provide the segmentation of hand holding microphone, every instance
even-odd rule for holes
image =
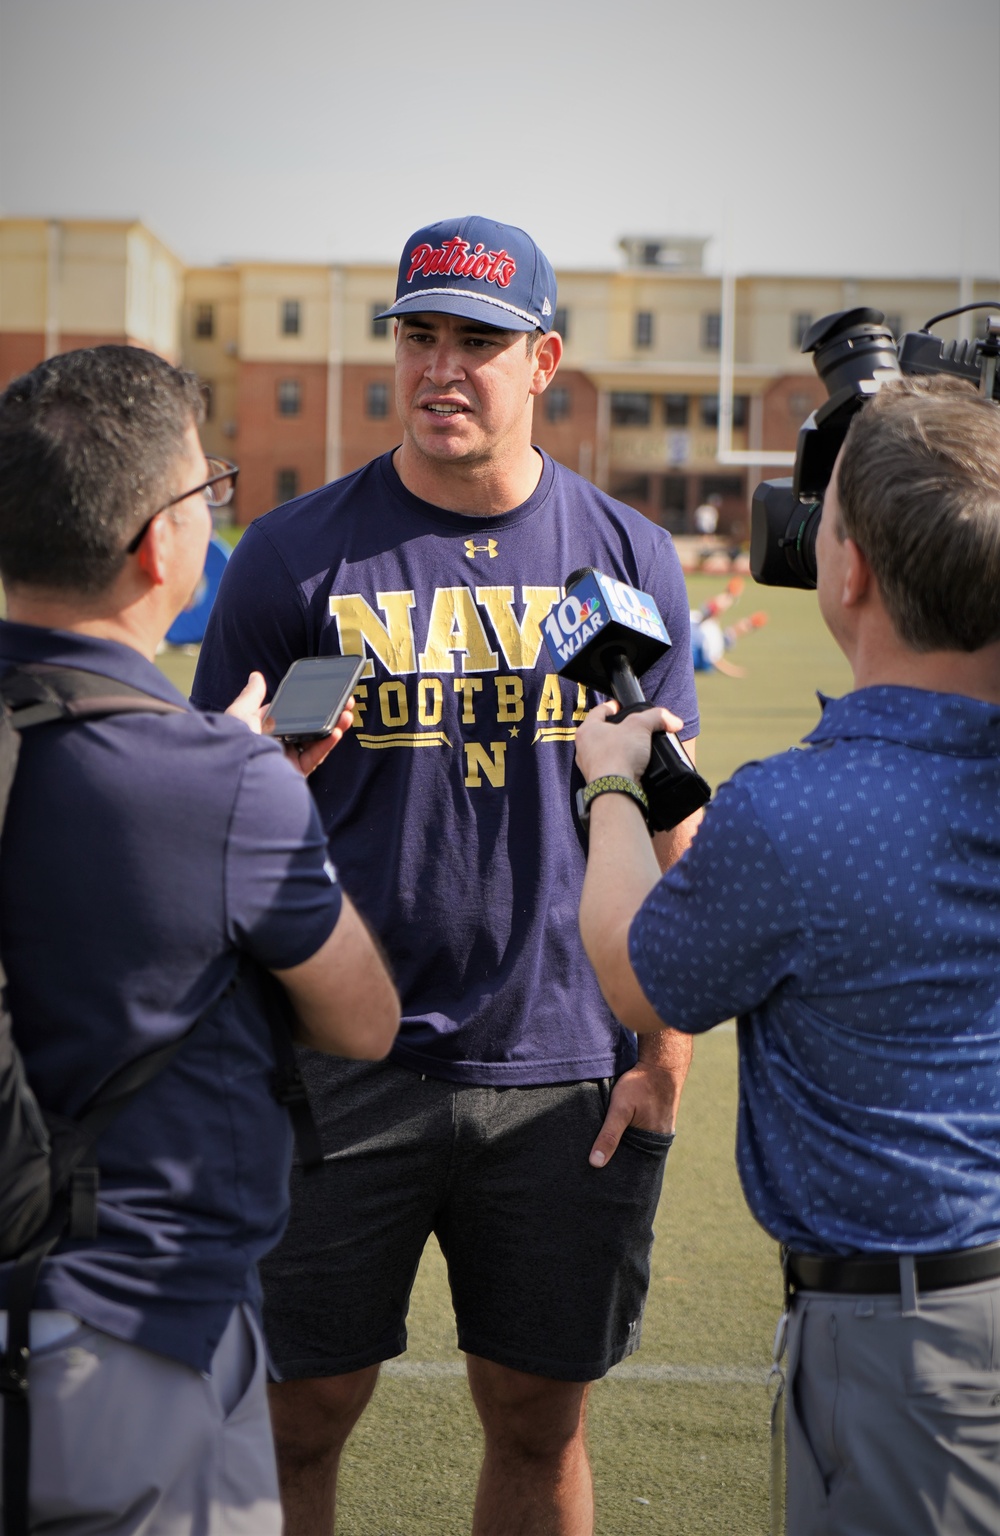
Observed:
[[[567,577],[565,599],[555,605],[543,624],[543,635],[559,673],[614,698],[621,708],[607,719],[616,724],[636,712],[650,710],[635,674],[645,671],[672,644],[650,596],[591,569],[582,569]],[[670,830],[705,804],[712,793],[673,732],[683,724],[674,716],[661,710],[660,723],[652,737],[649,762],[641,780],[651,830]],[[645,751],[644,741],[631,730],[622,762],[634,764]],[[578,795],[578,810],[585,821],[589,798],[586,789]],[[621,791],[630,792],[624,782]]]
[[[684,725],[680,719],[664,708],[650,705],[642,711],[632,709],[624,713],[614,701],[595,705],[580,725],[576,735],[576,758],[578,766],[588,782],[601,775],[620,774],[630,776],[639,782],[649,767],[652,750],[652,736],[666,732],[675,733]],[[608,724],[622,727],[613,731],[607,729]]]

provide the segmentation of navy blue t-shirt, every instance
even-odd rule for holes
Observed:
[[[223,997],[244,955],[270,969],[287,969],[311,957],[333,931],[342,903],[312,799],[275,742],[253,735],[239,720],[196,714],[152,663],[124,645],[29,626],[0,623],[0,669],[31,661],[81,667],[183,706],[183,714],[116,715],[97,722],[46,725],[25,732],[4,830],[0,877],[0,939],[16,1039],[37,1097],[48,1110],[73,1115],[118,1066],[176,1037],[211,1007],[167,1067],[137,1094],[98,1142],[100,1232],[94,1242],[67,1242],[46,1264],[35,1305],[66,1310],[111,1334],[205,1370],[235,1302],[256,1299],[255,1261],[279,1239],[286,1219],[290,1136],[288,1117],[270,1092],[274,1062],[268,1027],[250,991]],[[9,1269],[0,1266],[0,1307]]]
[[[498,517],[475,518],[439,509],[406,491],[386,454],[358,472],[272,512],[248,528],[227,566],[201,654],[192,698],[209,709],[231,698],[254,666],[263,672],[272,691],[293,659],[342,651],[366,656],[354,729],[310,781],[344,885],[385,943],[403,1000],[403,1024],[393,1055],[400,1064],[447,1080],[483,1084],[536,1084],[607,1076],[634,1061],[635,1044],[608,1012],[580,943],[577,912],[585,863],[583,837],[572,809],[575,727],[597,697],[556,676],[539,630],[570,572],[588,564],[653,595],[674,645],[642,679],[648,696],[683,718],[685,739],[698,734],[698,716],[690,653],[689,606],[676,553],[666,532],[543,455],[540,483],[526,503]]]

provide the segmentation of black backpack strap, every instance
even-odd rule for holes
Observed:
[[[54,1192],[64,1192],[70,1204],[63,1223],[71,1237],[95,1237],[97,1226],[96,1200],[98,1187],[96,1169],[84,1166],[98,1139],[137,1093],[163,1070],[198,1025],[218,1004],[219,998],[181,1034],[164,1045],[124,1064],[111,1075],[90,1099],[80,1115],[72,1119],[46,1115],[51,1138],[52,1187]]]
[[[28,1366],[30,1358],[30,1320],[32,1300],[42,1263],[60,1238],[65,1223],[64,1212],[57,1204],[29,1251],[19,1259],[12,1272],[8,1288],[6,1349],[0,1361],[0,1390],[4,1406],[2,1458],[3,1497],[3,1530],[6,1536],[29,1536],[30,1417],[28,1391]]]
[[[84,669],[34,663],[16,667],[0,678],[0,696],[7,708],[11,725],[18,731],[31,726],[58,720],[85,720],[113,714],[138,712],[185,713],[185,707],[164,700],[133,686]]]

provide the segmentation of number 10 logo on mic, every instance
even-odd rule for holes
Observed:
[[[542,626],[547,647],[557,669],[564,676],[594,686],[594,641],[615,641],[624,648],[637,672],[645,671],[670,644],[670,638],[651,597],[615,578],[590,570],[569,578],[567,595],[553,607]],[[582,657],[582,667],[576,660]]]

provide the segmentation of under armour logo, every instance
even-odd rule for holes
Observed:
[[[495,558],[498,553],[497,542],[491,538],[484,544],[478,544],[472,539],[465,540],[465,550],[467,559],[474,559],[477,553],[486,553],[490,559]]]

